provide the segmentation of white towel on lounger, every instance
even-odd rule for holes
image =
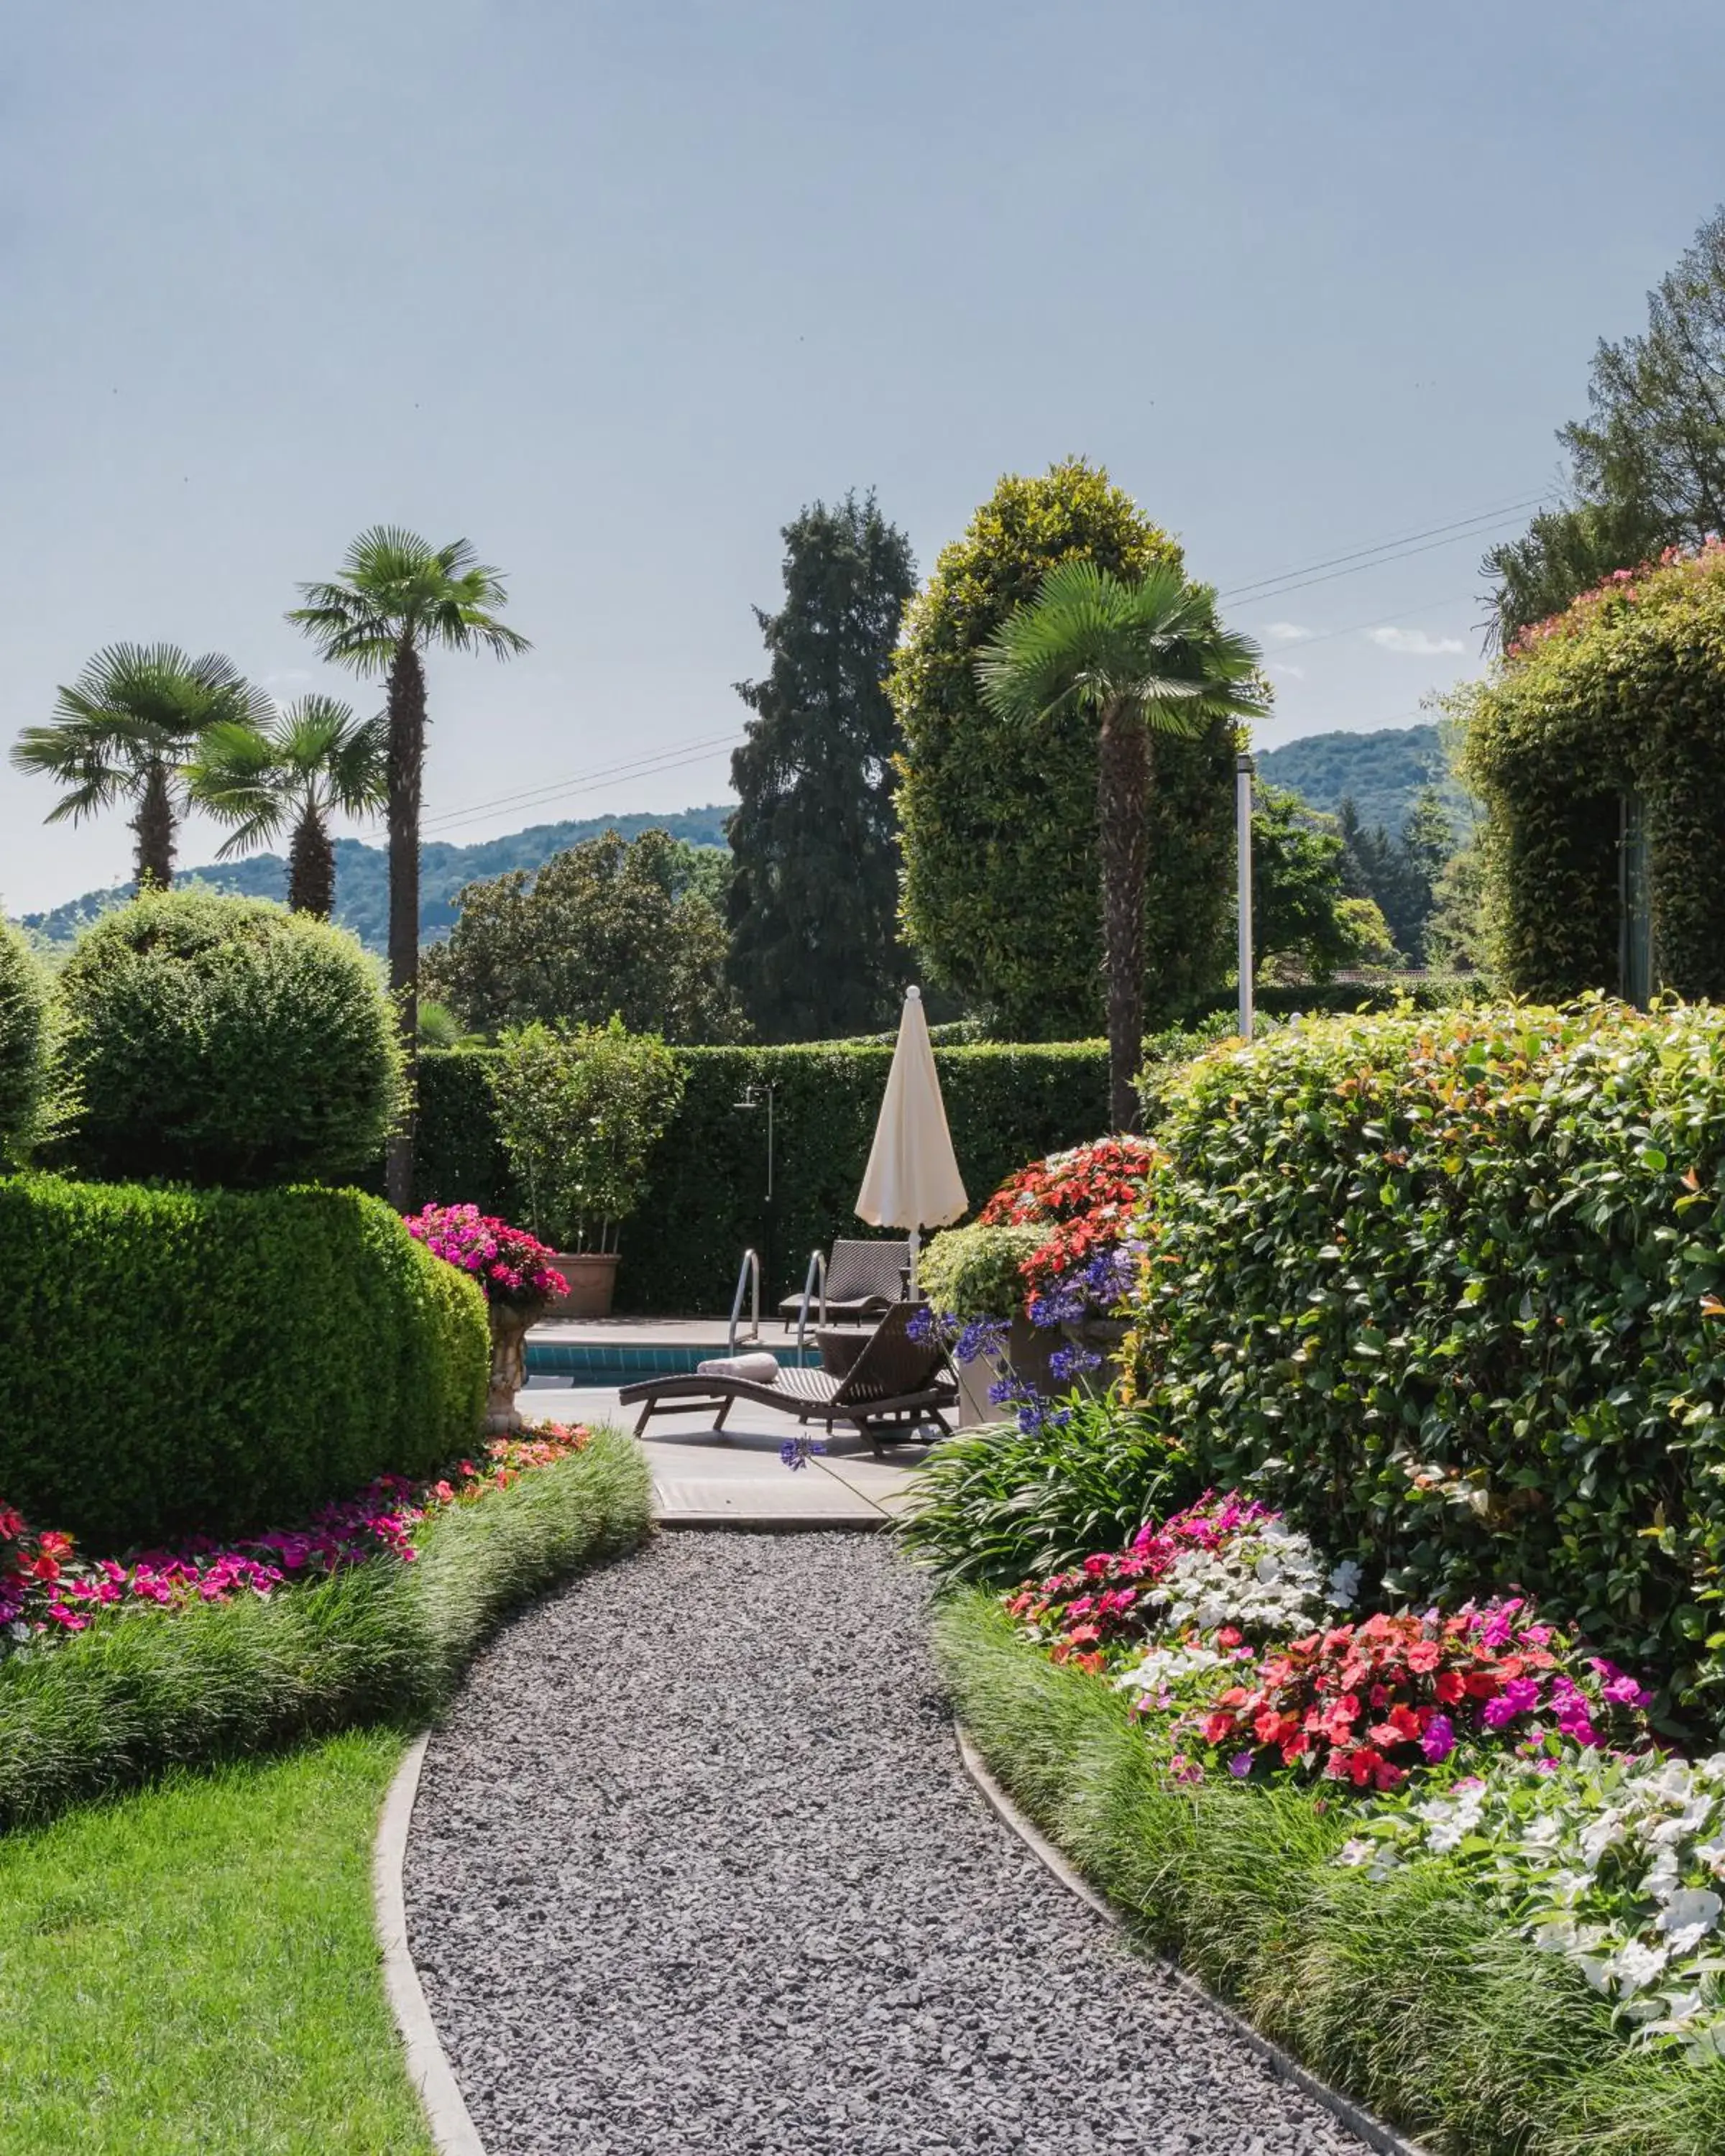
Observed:
[[[732,1356],[716,1358],[700,1362],[696,1368],[698,1375],[736,1378],[757,1383],[769,1384],[776,1381],[780,1372],[777,1358],[768,1350]]]

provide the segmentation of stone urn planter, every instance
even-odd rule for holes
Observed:
[[[567,1295],[547,1301],[542,1313],[546,1317],[567,1319],[608,1317],[611,1313],[619,1253],[560,1253],[554,1254],[553,1262],[569,1284]]]
[[[545,1305],[537,1301],[524,1305],[493,1301],[488,1304],[491,1361],[484,1431],[487,1437],[512,1434],[523,1428],[523,1419],[516,1405],[516,1394],[526,1381],[525,1343],[526,1331],[544,1313]]]

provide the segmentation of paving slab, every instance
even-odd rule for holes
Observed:
[[[655,1416],[642,1446],[652,1465],[656,1513],[665,1525],[734,1525],[747,1521],[769,1527],[808,1522],[831,1526],[881,1526],[911,1499],[915,1467],[929,1449],[924,1444],[892,1448],[892,1455],[877,1460],[869,1442],[855,1432],[835,1432],[800,1470],[785,1466],[779,1449],[803,1431],[793,1415],[748,1403],[736,1410],[722,1432],[714,1430],[711,1413]],[[634,1411],[620,1407],[616,1389],[565,1387],[535,1380],[519,1396],[523,1413],[556,1419],[633,1426]]]

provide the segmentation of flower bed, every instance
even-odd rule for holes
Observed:
[[[991,1197],[978,1216],[978,1224],[988,1227],[1035,1227],[1047,1230],[1043,1239],[1018,1267],[1036,1318],[1034,1300],[1061,1294],[1070,1300],[1074,1282],[1082,1281],[1096,1290],[1080,1307],[1109,1309],[1119,1299],[1115,1283],[1123,1291],[1127,1278],[1106,1265],[1125,1240],[1129,1223],[1143,1199],[1147,1179],[1158,1156],[1149,1140],[1115,1136],[1054,1154],[1016,1173]]]
[[[1326,1864],[1381,1886],[1393,1878],[1445,1868],[1533,1951],[1563,1958],[1608,2005],[1611,2025],[1635,2048],[1676,2047],[1691,2065],[1725,2059],[1725,1754],[1692,1763],[1656,1738],[1645,1717],[1653,1695],[1608,1659],[1589,1652],[1514,1596],[1455,1610],[1346,1614],[1362,1587],[1357,1563],[1327,1568],[1307,1537],[1260,1503],[1209,1496],[1160,1523],[1147,1523],[1128,1546],[999,1599],[999,1605],[1028,1645],[1120,1694],[1159,1780],[1168,1790],[1245,1784],[1280,1802],[1304,1794],[1312,1817],[1326,1820]]]
[[[172,1553],[166,1604],[137,1559],[121,1568],[151,1589],[139,1594],[26,1533],[9,1540],[33,1563],[44,1554],[62,1568],[58,1580],[28,1574],[28,1639],[0,1658],[0,1828],[49,1816],[68,1803],[100,1795],[163,1768],[267,1748],[309,1733],[379,1721],[421,1726],[446,1703],[464,1668],[501,1614],[602,1556],[637,1543],[650,1527],[650,1482],[640,1450],[618,1431],[539,1431],[523,1443],[499,1443],[465,1472],[382,1493],[269,1542]],[[119,1588],[116,1599],[80,1607],[59,1596],[81,1628],[45,1614],[67,1573]]]
[[[244,1593],[264,1599],[283,1587],[326,1578],[341,1568],[387,1554],[405,1563],[415,1561],[414,1531],[439,1507],[475,1502],[493,1490],[508,1488],[524,1472],[568,1457],[591,1441],[588,1428],[544,1422],[527,1438],[495,1440],[485,1448],[483,1466],[463,1459],[445,1476],[418,1481],[385,1476],[348,1502],[321,1507],[301,1528],[264,1532],[225,1544],[197,1537],[171,1550],[151,1550],[121,1558],[80,1558],[73,1537],[56,1531],[33,1532],[14,1509],[0,1506],[0,1658],[30,1643],[83,1630],[105,1612],[143,1604],[165,1608],[228,1601]]]

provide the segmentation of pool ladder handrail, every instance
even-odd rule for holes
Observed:
[[[734,1355],[737,1346],[738,1327],[746,1286],[751,1291],[752,1325],[747,1337],[758,1342],[760,1337],[760,1301],[761,1285],[759,1258],[755,1250],[751,1247],[745,1251],[740,1269],[732,1307],[726,1353]]]
[[[807,1319],[810,1301],[814,1296],[818,1281],[819,1295],[819,1324],[824,1327],[826,1322],[826,1260],[823,1251],[817,1248],[812,1252],[800,1302],[796,1340],[798,1363],[802,1362]]]

